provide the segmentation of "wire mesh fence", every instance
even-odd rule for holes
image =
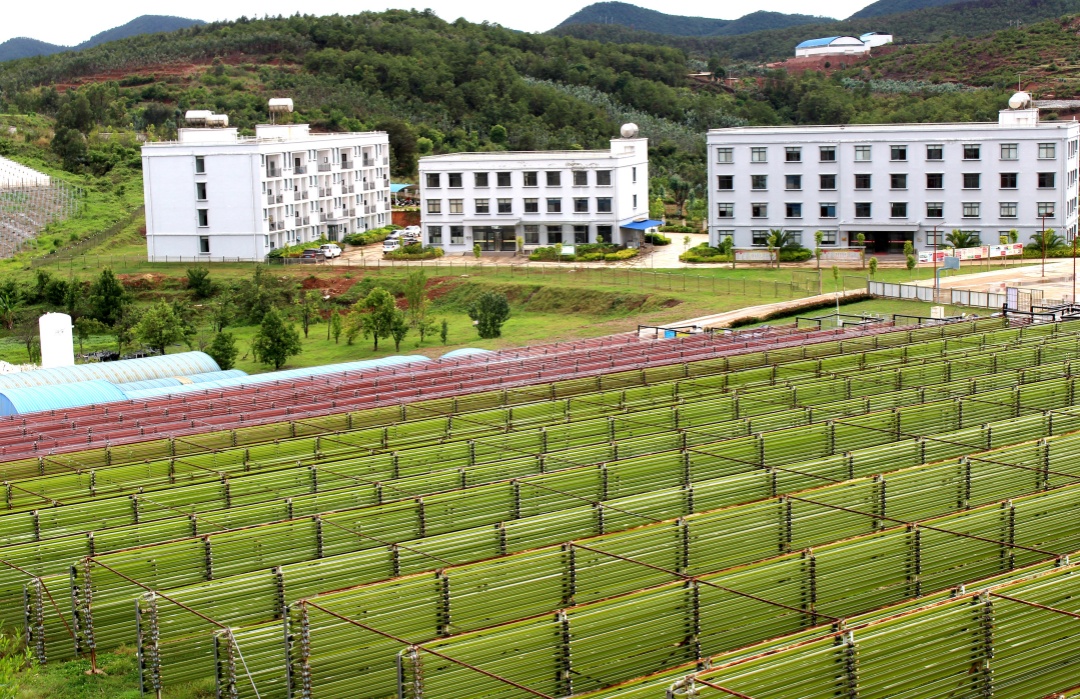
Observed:
[[[61,181],[44,182],[36,180],[32,181],[10,180],[0,183],[0,258],[11,257],[22,250],[50,224],[76,216],[81,209],[83,194],[81,189]]]

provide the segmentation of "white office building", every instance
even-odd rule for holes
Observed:
[[[334,241],[349,233],[376,228],[390,223],[389,147],[387,134],[380,132],[315,134],[305,125],[257,125],[254,137],[241,137],[236,128],[181,128],[178,142],[145,143],[142,152],[148,259],[152,261],[194,258],[260,260],[275,248],[325,238]]]
[[[477,244],[483,252],[515,252],[520,237],[526,250],[540,246],[605,242],[635,247],[641,243],[645,231],[660,224],[648,219],[648,167],[647,138],[638,138],[636,126],[623,126],[624,138],[612,139],[610,150],[460,153],[422,157],[419,162],[422,225],[425,244],[444,248],[446,253],[471,253]]]
[[[862,55],[870,52],[871,47],[859,38],[850,36],[833,36],[803,41],[795,47],[795,57],[807,57],[829,55]]]
[[[863,232],[868,253],[900,253],[908,240],[920,251],[943,245],[945,235],[956,229],[977,234],[983,244],[998,244],[1001,235],[1015,228],[1024,244],[1045,225],[1071,241],[1077,230],[1078,146],[1080,123],[1073,121],[1042,121],[1025,93],[1018,93],[996,123],[912,124],[727,128],[708,131],[709,235],[712,246],[729,236],[737,248],[764,248],[771,229],[782,229],[794,234],[807,249],[815,247],[814,232],[824,232],[824,247],[847,247]]]

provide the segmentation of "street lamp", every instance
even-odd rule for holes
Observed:
[[[934,296],[936,302],[939,292],[939,281],[937,273],[936,255],[937,247],[937,231],[938,225],[935,223],[933,230],[933,250],[932,259],[934,271],[935,284],[934,291],[935,291]]]
[[[1042,223],[1041,244],[1042,250],[1041,273],[1041,277],[1045,278],[1046,243],[1045,214],[1042,217]]]

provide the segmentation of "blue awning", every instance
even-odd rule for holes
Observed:
[[[392,193],[397,193],[406,189],[415,186],[407,183],[404,184],[396,183],[391,183],[390,188]]]
[[[664,224],[664,222],[660,220],[653,220],[649,219],[642,221],[636,221],[621,225],[620,228],[638,230],[643,230],[660,226]]]

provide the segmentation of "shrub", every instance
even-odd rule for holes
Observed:
[[[377,229],[373,229],[368,231],[349,234],[343,237],[343,242],[349,245],[356,246],[363,246],[382,242],[388,237],[390,233],[402,227],[392,224]]]
[[[659,227],[658,230],[663,233],[680,233],[684,234],[693,233],[701,233],[700,227],[696,228],[692,226],[665,225]]]
[[[554,245],[546,247],[538,247],[529,255],[529,260],[534,261],[573,261],[574,257],[570,255],[561,255],[561,245]]]
[[[659,233],[646,233],[644,237],[645,242],[646,242],[659,246],[667,245],[671,243],[671,239]]]
[[[732,255],[717,247],[710,247],[707,243],[703,243],[688,250],[680,255],[679,259],[684,262],[695,263],[720,263],[732,261]]]
[[[605,261],[619,261],[633,258],[638,255],[638,250],[626,248],[615,252],[605,253],[604,258]]]
[[[779,257],[781,262],[802,262],[811,259],[812,255],[812,251],[808,249],[799,247],[801,248],[787,248],[781,249]]]
[[[387,259],[398,260],[416,260],[435,259],[444,256],[444,250],[440,247],[429,246],[425,248],[419,243],[411,243],[399,249],[383,254]]]

